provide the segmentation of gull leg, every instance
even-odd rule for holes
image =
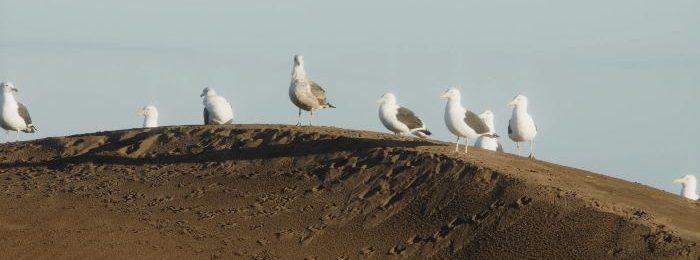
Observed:
[[[313,116],[313,109],[310,110],[309,126],[312,126]]]
[[[469,153],[468,152],[469,138],[467,137],[465,137],[466,141],[465,142],[465,154]]]
[[[530,159],[535,159],[534,148],[534,140],[531,140],[530,143],[531,152],[529,156]]]
[[[458,152],[459,142],[460,138],[458,135],[457,137],[455,151],[456,152]]]
[[[516,142],[517,155],[520,156],[521,152],[520,151],[520,147],[519,142]]]
[[[20,136],[19,131],[16,131],[16,142],[19,142],[20,140]]]
[[[297,124],[295,125],[299,126],[301,125],[300,120],[302,112],[301,113],[301,108],[299,108],[298,113],[298,117]]]

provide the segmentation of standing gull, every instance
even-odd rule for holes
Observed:
[[[143,124],[143,128],[152,128],[157,127],[159,126],[158,121],[158,117],[159,117],[157,108],[155,106],[151,105],[146,105],[148,106],[144,106],[141,110],[137,111],[136,115],[139,116],[143,116],[144,118]]]
[[[233,121],[233,117],[234,117],[231,105],[224,97],[217,95],[216,91],[212,88],[208,87],[203,89],[203,91],[200,97],[203,97],[203,101],[204,109],[203,113],[204,119],[204,124],[208,125],[231,124]]]
[[[492,111],[488,110],[479,115],[479,116],[489,128],[489,133],[495,136],[480,136],[475,143],[475,147],[477,147],[488,150],[494,151],[503,152],[503,148],[498,140],[494,131],[495,127],[494,126],[494,115]]]
[[[489,128],[478,115],[465,109],[461,104],[461,95],[459,89],[452,88],[443,93],[440,97],[447,98],[447,103],[445,109],[444,120],[450,132],[457,136],[456,147],[455,151],[458,151],[459,141],[462,137],[466,139],[465,146],[465,153],[467,153],[468,149],[469,138],[475,139],[481,136],[486,135],[494,137],[498,136],[494,134],[489,134]]]
[[[2,104],[0,104],[0,126],[6,130],[7,139],[5,140],[9,141],[9,131],[14,131],[17,133],[16,137],[16,141],[19,141],[19,132],[31,133],[35,133],[37,129],[33,124],[29,113],[26,106],[19,102],[15,99],[14,92],[18,92],[18,91],[11,82],[1,82],[0,87],[2,90]]]
[[[410,135],[410,134],[418,136],[422,138],[426,138],[432,133],[426,129],[423,121],[410,110],[400,106],[397,103],[395,95],[391,93],[386,93],[377,101],[380,105],[379,110],[379,116],[380,120],[385,127],[396,134]]]
[[[328,102],[325,90],[315,82],[309,79],[305,70],[303,56],[297,54],[294,58],[294,63],[291,83],[289,89],[289,96],[293,104],[299,108],[297,125],[300,125],[301,110],[310,111],[309,125],[312,125],[313,115],[314,111],[326,108],[336,108]]]
[[[692,200],[696,200],[700,199],[700,196],[698,195],[696,190],[697,186],[697,180],[695,176],[691,175],[686,175],[682,177],[674,180],[673,182],[682,184],[682,189],[680,195],[684,197]]]
[[[520,142],[530,142],[530,146],[531,152],[528,158],[535,158],[534,149],[534,139],[537,134],[537,127],[534,122],[534,121],[528,112],[528,101],[527,96],[517,95],[508,105],[513,107],[512,117],[509,121],[508,132],[510,139],[516,142],[516,146],[518,151],[518,156],[520,153]]]

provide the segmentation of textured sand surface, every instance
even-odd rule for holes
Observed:
[[[642,185],[562,166],[471,148],[469,158],[455,153],[449,144],[383,134],[333,128],[272,125],[232,125],[228,126],[182,126],[107,132],[0,145],[0,254],[4,259],[33,258],[72,259],[76,258],[253,259],[503,259],[645,258],[700,259],[700,203]]]

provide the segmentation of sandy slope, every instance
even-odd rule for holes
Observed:
[[[236,125],[232,126],[190,126],[108,132],[0,145],[0,255],[4,258],[126,258],[357,259],[426,258],[511,259],[544,258],[560,259],[651,258],[698,259],[700,255],[700,204],[645,186],[553,164],[473,149],[470,158],[454,154],[446,144],[375,133],[330,128],[269,125]]]

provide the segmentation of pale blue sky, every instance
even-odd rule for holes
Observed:
[[[695,104],[700,98],[700,1],[459,1],[290,1],[70,1],[0,1],[0,80],[13,81],[20,90],[19,99],[28,106],[41,132],[33,138],[137,127],[142,121],[133,114],[140,107],[151,102],[160,108],[162,125],[201,124],[201,88],[211,85],[232,102],[239,123],[296,123],[296,110],[287,98],[293,54],[304,54],[310,76],[326,88],[336,110],[318,112],[315,122],[322,125],[384,131],[377,117],[376,99],[386,91],[393,91],[401,103],[421,115],[439,140],[454,141],[442,122],[444,100],[437,98],[447,87],[460,86],[465,106],[477,112],[489,109],[495,111],[497,131],[504,135],[510,111],[505,105],[516,93],[530,96],[530,109],[541,130],[536,142],[539,158],[638,182],[676,193],[681,188],[671,183],[672,178],[688,173],[700,174],[700,125]],[[509,152],[515,147],[508,138],[501,138]]]

